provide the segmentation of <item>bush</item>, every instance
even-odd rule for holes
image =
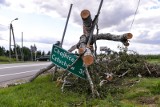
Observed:
[[[9,57],[4,56],[0,56],[0,62],[9,62],[10,61]],[[15,59],[14,57],[14,59],[12,58],[11,57],[11,62],[16,60]]]
[[[145,59],[160,59],[160,54],[158,55],[143,55],[147,58]]]

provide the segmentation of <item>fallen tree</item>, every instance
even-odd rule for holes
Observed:
[[[125,83],[130,85],[131,86],[139,82],[141,77],[160,77],[160,65],[152,64],[147,62],[146,59],[137,53],[133,51],[131,51],[124,49],[117,53],[112,51],[112,54],[109,55],[105,54],[101,54],[97,55],[97,59],[96,60],[92,65],[88,67],[88,70],[95,88],[96,88],[99,94],[102,98],[106,96],[106,94],[109,90],[115,89],[116,86],[124,83],[121,83],[121,82],[125,77],[134,78],[136,77],[138,79],[130,83]],[[89,85],[88,86],[88,81],[79,78],[74,76],[75,75],[70,75],[65,79],[66,83],[63,87],[64,89],[64,86],[66,90],[72,91],[78,93],[86,93],[90,96],[92,92],[92,91]],[[109,87],[112,86],[114,87]]]
[[[100,97],[101,95],[105,90],[105,89],[100,88],[106,83],[113,82],[111,81],[115,78],[121,78],[127,75],[127,76],[131,76],[143,75],[142,71],[140,74],[139,69],[140,68],[147,70],[143,72],[146,72],[150,74],[150,75],[153,74],[148,64],[149,63],[143,62],[145,60],[138,59],[136,58],[141,58],[136,54],[127,54],[127,50],[122,51],[118,54],[113,54],[109,56],[102,55],[96,56],[96,41],[101,40],[106,40],[117,41],[122,42],[125,47],[129,46],[128,39],[130,39],[134,36],[130,33],[126,33],[118,35],[109,33],[99,34],[99,31],[97,23],[98,22],[98,18],[102,4],[103,0],[101,0],[100,6],[99,7],[98,12],[93,21],[92,22],[91,16],[89,10],[84,10],[81,12],[81,16],[83,23],[83,35],[81,35],[79,42],[71,47],[67,52],[71,52],[78,48],[79,55],[78,53],[78,58],[82,58],[85,68],[85,73],[87,76],[87,81],[79,78],[79,77],[72,76],[72,74],[66,71],[70,68],[76,63],[76,60],[63,71],[57,79],[57,86],[61,86],[62,91],[64,91],[64,87],[69,85],[69,87],[73,87],[70,89],[74,90],[75,89],[80,92],[82,91],[82,87],[86,92],[88,90],[92,95],[92,97]],[[42,69],[38,72],[29,80],[30,82],[34,80],[36,78],[43,73],[47,71],[55,66],[56,65],[52,64],[47,67],[43,69]],[[96,26],[97,32],[98,33],[92,34]],[[54,75],[56,71],[55,69],[54,73]],[[134,59],[130,58],[134,57]],[[95,47],[92,46],[95,45]],[[144,64],[144,66],[141,65]],[[90,86],[88,84],[89,82]]]
[[[95,87],[91,77],[90,74],[89,70],[89,66],[93,64],[95,59],[95,55],[96,55],[93,48],[93,44],[95,44],[95,49],[96,47],[96,41],[101,39],[106,40],[121,41],[124,45],[128,46],[129,45],[128,40],[132,38],[132,34],[131,33],[127,33],[122,35],[114,35],[109,33],[105,34],[98,34],[98,19],[103,2],[103,0],[101,0],[98,10],[98,11],[93,21],[92,21],[91,17],[90,12],[89,10],[83,10],[81,13],[81,17],[83,21],[83,33],[84,33],[80,38],[79,42],[75,45],[71,47],[72,48],[68,50],[71,52],[77,48],[79,51],[79,57],[76,59],[81,58],[82,58],[85,68],[85,73],[89,82],[91,89],[93,98],[94,97],[99,97],[99,94]],[[36,75],[32,77],[29,81],[33,81],[36,78],[41,74],[50,69],[55,65],[53,64],[52,64],[47,67],[43,69],[40,70]],[[64,76],[62,75],[60,80],[66,81],[65,80],[68,75]],[[69,66],[64,70],[66,71],[73,66],[76,61],[70,66]],[[97,30],[97,34],[95,36],[93,33],[96,26]],[[62,86],[63,88],[65,84],[65,81]]]

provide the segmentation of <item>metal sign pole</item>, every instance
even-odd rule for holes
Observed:
[[[72,7],[73,4],[71,4],[70,7],[67,19],[64,30],[62,37],[60,46],[62,47],[63,42],[66,31],[68,23],[69,20]]]

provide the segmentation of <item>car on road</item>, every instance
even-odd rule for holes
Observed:
[[[36,61],[50,61],[50,55],[45,55],[43,56],[38,57],[40,58],[36,58]]]

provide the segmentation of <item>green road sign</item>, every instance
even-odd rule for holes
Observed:
[[[51,61],[56,65],[64,69],[65,69],[70,65],[76,60],[78,56],[74,55],[73,53],[69,53],[69,52],[63,49],[56,45],[53,45],[52,50],[51,57]],[[81,58],[69,69],[67,70],[75,75],[80,77],[86,79],[87,77],[85,73],[85,67],[83,66],[83,62]]]

